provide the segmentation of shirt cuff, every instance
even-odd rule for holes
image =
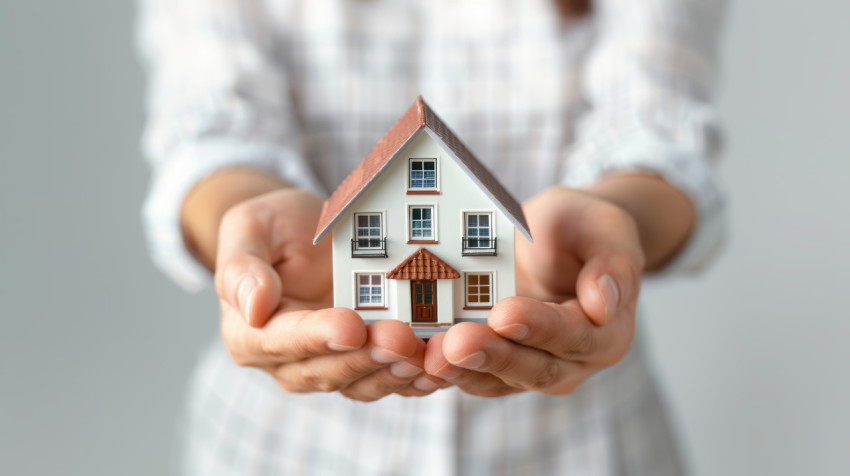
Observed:
[[[263,170],[303,189],[323,197],[327,194],[304,161],[294,152],[272,145],[252,144],[226,139],[216,139],[184,146],[174,151],[168,161],[161,164],[155,170],[142,213],[150,253],[155,264],[187,291],[194,292],[201,290],[211,282],[211,275],[190,252],[185,243],[181,226],[180,213],[185,198],[193,186],[217,170],[234,167],[247,167]]]
[[[724,240],[725,230],[725,205],[722,189],[708,159],[693,151],[677,145],[647,139],[631,141],[605,151],[605,160],[579,160],[574,163],[562,181],[563,185],[574,188],[584,188],[590,186],[607,174],[613,172],[641,172],[657,174],[687,195],[693,204],[697,215],[694,228],[687,242],[674,258],[657,276],[680,271],[692,272],[704,268],[718,252]]]

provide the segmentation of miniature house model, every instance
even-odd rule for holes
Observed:
[[[489,310],[498,300],[515,294],[515,229],[532,240],[520,205],[419,96],[416,101],[324,204],[314,244],[332,232],[334,305],[355,309],[366,322],[385,319],[395,319],[410,323],[419,337],[427,337],[447,326],[464,321],[486,321]]]

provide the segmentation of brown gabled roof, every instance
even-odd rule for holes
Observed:
[[[385,275],[389,279],[401,279],[405,280],[422,279],[456,279],[461,276],[457,271],[433,254],[420,246],[420,248]]]
[[[324,204],[315,235],[314,244],[319,242],[327,234],[343,212],[351,206],[356,198],[386,167],[402,148],[417,132],[426,127],[450,150],[473,179],[509,218],[525,237],[531,241],[531,236],[520,205],[496,178],[471,152],[419,96],[415,102],[401,118],[376,145],[366,157],[346,178]]]

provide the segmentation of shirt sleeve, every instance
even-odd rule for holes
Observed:
[[[724,203],[721,187],[712,169],[719,150],[720,138],[717,112],[713,103],[717,42],[724,2],[713,0],[602,0],[594,3],[597,41],[588,58],[582,80],[589,109],[578,125],[575,144],[567,159],[567,171],[561,183],[573,187],[587,187],[611,171],[640,171],[657,174],[684,192],[691,200],[697,212],[697,223],[687,244],[663,272],[700,269],[712,256],[722,241],[724,229]]]
[[[209,274],[186,248],[180,224],[180,210],[186,194],[200,180],[219,169],[231,167],[252,167],[276,175],[290,183],[321,195],[326,193],[302,155],[297,126],[289,99],[290,83],[273,49],[275,32],[265,24],[262,2],[234,0],[143,0],[140,4],[138,44],[149,75],[148,120],[143,140],[145,155],[152,168],[152,176],[142,215],[152,257],[155,263],[187,290],[198,290],[211,280]]]

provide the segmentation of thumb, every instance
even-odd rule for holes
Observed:
[[[216,273],[216,289],[220,298],[228,304],[239,310],[245,322],[254,327],[262,327],[267,321],[280,303],[281,289],[280,278],[270,265],[255,256],[246,253],[233,257],[222,265]]]
[[[215,278],[216,291],[221,300],[239,310],[244,320],[251,326],[260,327],[266,323],[279,304],[282,288],[280,277],[272,266],[270,248],[267,238],[269,234],[263,220],[240,208],[226,214],[221,224]]]
[[[577,282],[577,293],[579,302],[582,308],[594,324],[598,326],[604,326],[614,316],[617,310],[636,303],[639,291],[641,271],[638,264],[627,254],[599,254],[586,262],[579,274]]]

